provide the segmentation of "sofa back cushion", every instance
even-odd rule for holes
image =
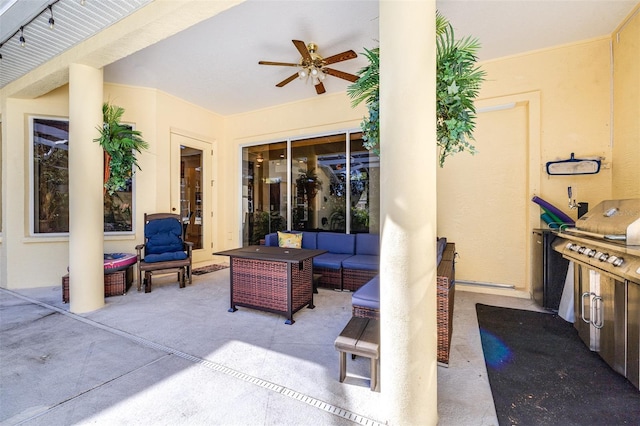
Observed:
[[[379,256],[380,252],[379,234],[374,234],[360,233],[355,235],[356,239],[356,249],[355,254],[362,255],[370,255]]]
[[[307,249],[316,249],[317,247],[317,237],[318,233],[316,232],[307,231],[303,231],[302,248]]]
[[[355,254],[355,234],[345,234],[329,232],[320,232],[317,236],[317,249],[326,250],[331,253],[340,254]]]

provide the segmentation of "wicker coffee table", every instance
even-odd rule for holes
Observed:
[[[312,258],[327,251],[321,250],[295,249],[265,246],[251,246],[214,253],[214,255],[224,255],[230,257],[230,312],[235,312],[238,306],[246,307],[286,315],[286,324],[294,324],[293,314],[306,305],[311,309],[315,307],[313,303],[313,271]]]

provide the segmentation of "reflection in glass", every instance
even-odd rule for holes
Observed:
[[[180,190],[180,205],[183,229],[184,240],[193,243],[193,249],[203,249],[203,203],[202,190],[203,186],[202,177],[202,166],[203,152],[201,150],[182,145],[181,147]]]
[[[243,246],[260,244],[266,234],[287,229],[287,188],[288,184],[287,173],[286,142],[278,142],[269,144],[243,148],[242,159],[242,178]]]
[[[310,231],[324,231],[356,233],[379,233],[379,194],[380,164],[379,157],[369,152],[364,146],[360,132],[351,134],[347,133],[290,141],[291,159],[287,162],[287,141],[242,148],[242,179],[243,245],[260,244],[266,234],[287,229]],[[287,193],[291,193],[291,211],[287,210]],[[287,165],[290,167],[291,178],[287,180]],[[291,219],[291,227],[286,226],[288,214]]]
[[[33,191],[34,201],[33,220],[35,233],[63,233],[69,231],[69,175],[68,171],[69,129],[68,121],[59,120],[33,119],[33,172],[34,186]]]

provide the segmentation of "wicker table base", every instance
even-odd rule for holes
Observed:
[[[235,312],[238,306],[247,307],[281,314],[286,316],[285,324],[294,324],[293,314],[304,307],[314,308],[313,299],[313,272],[312,257],[323,252],[316,250],[293,249],[285,250],[278,247],[262,247],[258,248],[245,248],[216,253],[218,255],[227,255],[231,257],[230,266],[230,312]]]

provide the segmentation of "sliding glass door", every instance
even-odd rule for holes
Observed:
[[[379,233],[379,158],[364,148],[361,133],[345,133],[292,140],[281,141],[242,148],[242,203],[243,245],[260,244],[266,234],[280,230],[329,231],[347,233]]]

